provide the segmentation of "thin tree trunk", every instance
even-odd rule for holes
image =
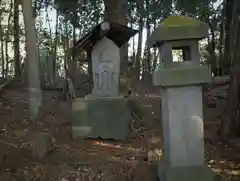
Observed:
[[[226,140],[228,138],[232,136],[240,136],[240,102],[240,51],[239,53],[240,45],[240,23],[239,14],[237,14],[237,9],[240,9],[240,3],[238,0],[234,0],[236,1],[230,2],[232,6],[228,6],[225,8],[229,8],[233,11],[231,11],[232,16],[228,15],[228,17],[231,17],[229,25],[232,27],[228,27],[230,31],[228,32],[229,36],[228,40],[224,40],[230,42],[226,43],[229,47],[225,47],[225,51],[227,50],[229,54],[230,55],[224,55],[229,57],[230,62],[233,62],[233,70],[231,73],[231,81],[229,91],[228,100],[226,106],[226,110],[224,114],[223,115],[221,125],[219,132],[222,137]]]
[[[7,30],[5,38],[5,64],[6,62],[5,77],[9,76],[8,75],[9,67],[9,62],[8,47],[9,37],[10,29],[11,21],[10,23],[12,15],[13,1],[11,1],[9,13],[8,20]]]
[[[140,77],[141,63],[139,62],[141,62],[142,46],[142,41],[143,31],[144,23],[142,15],[140,13],[139,27],[138,42],[137,52],[136,57],[135,68],[134,72],[134,76],[136,81],[139,81]]]
[[[4,41],[3,36],[4,36],[1,24],[0,25],[0,34],[1,48],[1,61],[2,59],[1,65],[2,63],[1,70],[1,74],[3,78],[5,75],[5,63],[4,48]]]
[[[219,54],[218,59],[220,70],[219,69],[219,74],[222,75],[223,73],[223,69],[222,71],[223,67],[223,63],[222,65],[223,57],[223,49],[224,35],[224,24],[225,23],[221,22],[220,27],[220,36],[219,40],[220,38],[219,47]]]
[[[232,17],[233,7],[232,3],[233,5],[233,0],[225,0],[225,5],[224,3],[225,7],[225,33],[224,50],[224,60],[225,64],[224,62],[225,71],[223,72],[228,73],[230,68],[230,67],[232,63],[230,59],[230,51],[229,47],[230,47],[229,43],[230,39],[231,23]]]
[[[133,55],[132,60],[133,64],[136,60],[136,56],[135,47],[135,39],[133,38],[132,44],[133,48],[132,49],[133,53],[132,57]]]
[[[0,22],[0,34],[1,48],[1,65],[2,63],[1,70],[1,76],[4,77],[4,65],[3,62],[4,64],[4,60],[3,45],[3,35],[2,26]],[[0,12],[0,19],[2,19],[2,12]],[[0,0],[0,6],[2,2],[2,1],[3,0]]]
[[[39,62],[38,57],[37,47],[36,45],[37,41],[35,25],[34,16],[33,18],[32,0],[24,0],[23,2],[22,0],[22,5],[24,20],[26,35],[26,46],[28,62],[28,78],[29,98],[29,118],[34,121],[38,119],[39,117],[40,109],[42,105],[42,98],[40,86]]]
[[[150,36],[150,23],[148,19],[146,23],[147,35],[147,40],[146,40],[144,53],[143,64],[144,65],[143,68],[142,79],[146,81],[151,81],[151,57],[150,50],[147,44],[147,41]]]
[[[67,70],[67,63],[70,57],[69,56],[69,50],[68,52],[69,48],[69,41],[68,37],[69,39],[68,32],[68,27],[67,20],[65,17],[65,23],[64,21],[65,29],[64,27],[65,33],[64,38],[65,36],[64,43],[64,54],[65,52],[64,57],[64,65],[66,69],[65,72],[66,77],[67,77],[69,72]]]
[[[46,16],[46,22],[48,25],[49,29],[49,33],[50,37],[49,39],[51,47],[51,50],[48,52],[51,54],[44,58],[46,59],[44,60],[46,60],[44,64],[47,65],[47,80],[50,84],[50,87],[54,87],[54,81],[53,70],[53,66],[54,58],[53,60],[54,54],[52,47],[54,46],[54,44],[53,35],[51,27],[51,22],[49,16],[48,10],[47,7],[48,9],[47,5],[45,8]],[[46,79],[45,77],[44,80]]]
[[[130,22],[130,26],[133,30],[134,26],[133,28],[134,22],[134,20],[133,20],[131,12],[133,11],[133,6],[135,5],[131,4],[130,5],[130,9],[128,11],[128,15]],[[132,60],[131,58],[132,63],[135,62],[135,41],[133,37],[132,40]]]
[[[157,48],[155,47],[154,46],[153,55],[154,56],[153,61],[152,68],[152,72],[156,69],[158,57],[157,56],[157,50],[156,52]],[[156,19],[154,22],[153,28],[156,29]]]
[[[7,77],[8,76],[9,62],[8,49],[8,40],[6,35],[5,46],[5,62],[6,66],[5,71],[5,76],[3,77]]]
[[[64,62],[65,78],[65,82],[64,87],[63,96],[65,100],[69,98],[68,95],[68,80],[67,82],[69,75],[70,77],[69,66],[67,69],[67,65],[70,57],[69,56],[69,46],[68,31],[68,27],[67,20],[65,17],[64,26],[64,40],[63,44],[64,52]]]
[[[150,81],[151,83],[151,56],[150,49],[147,44],[148,43],[145,43],[146,47],[146,62],[145,60],[146,65],[145,70],[146,68],[145,73],[145,79],[146,81]],[[149,39],[151,32],[150,16],[149,18],[148,16],[146,22],[147,36],[147,40]],[[146,11],[149,12],[149,2],[150,1],[146,0]]]
[[[56,19],[55,34],[55,38],[53,46],[53,52],[52,50],[53,54],[53,74],[54,88],[56,85],[56,78],[57,72],[56,68],[57,54],[58,38],[58,22],[59,14],[59,10],[57,10],[56,15]]]
[[[20,27],[19,26],[19,0],[14,0],[14,51],[15,67],[14,65],[15,69],[15,76],[18,78],[20,78],[21,74],[20,65],[20,51],[19,36],[20,38],[19,31]]]
[[[76,56],[75,58],[75,52],[70,52],[69,41],[69,39],[67,39],[65,40],[67,44],[66,43],[67,47],[66,45],[67,50],[67,54],[68,60],[67,59],[69,77],[70,77],[72,82],[74,86],[76,86],[77,80],[77,75],[78,71],[77,66],[77,61],[75,60]],[[72,38],[73,45],[76,44],[76,23],[74,20],[73,27]],[[76,13],[75,16],[77,16]],[[69,32],[64,32],[67,33]]]

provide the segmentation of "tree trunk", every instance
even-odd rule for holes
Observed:
[[[220,69],[219,72],[220,75],[223,75],[223,50],[224,34],[224,22],[222,21],[220,25],[220,33],[219,37],[220,35],[219,40],[220,38],[219,45],[219,53],[218,60]]]
[[[75,56],[75,52],[71,52],[70,49],[69,40],[68,38],[64,41],[66,42],[67,53],[66,51],[67,55],[66,56],[68,57],[67,62],[68,66],[68,70],[69,76],[70,77],[72,82],[75,87],[77,82],[78,76],[77,78],[78,73],[76,57]],[[73,45],[76,44],[76,25],[74,22],[73,27],[72,36],[73,40],[72,38]],[[68,36],[69,38],[68,34],[68,31],[65,32],[67,38]],[[66,28],[67,31],[67,26],[65,26]],[[66,22],[67,24],[67,21]]]
[[[46,81],[48,82],[48,86],[50,87],[54,87],[54,75],[53,67],[54,63],[52,62],[56,61],[54,59],[54,54],[53,47],[55,42],[53,38],[52,39],[53,35],[51,28],[51,23],[48,11],[48,7],[46,5],[45,9],[46,17],[46,23],[48,24],[49,30],[49,35],[50,35],[49,39],[51,47],[47,54],[47,57],[45,57],[44,65],[46,65],[46,69],[41,71],[45,72],[43,73],[47,73],[45,78],[45,76],[44,75],[43,84],[45,87],[46,85]]]
[[[55,33],[55,38],[53,46],[52,50],[53,49],[52,53],[53,51],[53,61],[52,59],[53,63],[52,61],[53,65],[53,73],[52,71],[53,75],[54,87],[56,86],[56,78],[57,72],[56,68],[57,54],[58,38],[58,22],[59,14],[59,10],[57,10],[56,14],[56,18]]]
[[[146,22],[147,36],[147,40],[145,44],[145,47],[143,63],[144,67],[143,65],[143,72],[142,79],[147,82],[148,81],[152,82],[151,81],[151,57],[150,50],[147,44],[148,39],[150,36],[151,31],[150,27],[151,28],[149,19],[148,17]]]
[[[230,59],[230,44],[229,46],[230,38],[231,24],[233,8],[233,1],[235,0],[225,0],[225,18],[225,33],[224,50],[224,69],[225,67],[224,73],[228,73],[231,65],[232,63]]]
[[[123,25],[127,25],[127,7],[126,0],[120,0],[116,1],[110,0],[103,0],[105,7],[104,18],[106,21],[115,22],[119,23]],[[128,44],[126,43],[127,44],[123,45],[120,51],[121,70],[121,75],[123,75],[127,70],[128,52]]]
[[[9,76],[8,75],[9,66],[9,62],[8,47],[9,37],[10,29],[11,21],[10,23],[12,15],[13,1],[11,1],[10,8],[9,12],[8,19],[7,31],[5,37],[5,62],[6,66],[5,73],[5,77]]]
[[[6,35],[5,46],[5,62],[6,66],[5,71],[5,76],[3,77],[7,77],[8,75],[9,63],[8,48],[8,35]]]
[[[37,39],[36,34],[34,16],[33,18],[32,0],[26,0],[22,1],[22,6],[24,19],[26,38],[26,46],[28,62],[28,77],[29,97],[29,118],[34,121],[38,119],[39,117],[40,109],[42,105],[42,98],[40,86],[40,85],[39,62],[37,52],[37,48],[36,43]]]
[[[227,32],[229,37],[224,41],[228,41],[230,42],[224,44],[229,46],[230,47],[225,47],[229,55],[224,55],[229,58],[230,62],[233,62],[232,67],[233,65],[233,70],[231,73],[231,81],[229,91],[228,100],[226,106],[226,110],[224,114],[223,115],[221,125],[219,132],[222,137],[222,138],[226,139],[232,136],[240,136],[240,81],[240,51],[239,53],[240,45],[240,18],[239,20],[240,11],[239,13],[240,7],[240,1],[236,0],[232,2],[231,6],[227,6],[227,8],[229,8],[233,10],[232,12],[231,21],[229,24],[232,26],[227,28],[231,31]]]
[[[15,67],[14,65],[15,69],[15,76],[18,78],[20,78],[21,74],[20,65],[20,46],[19,41],[20,43],[19,39],[20,35],[19,34],[20,27],[19,26],[19,0],[14,0],[14,51]]]
[[[131,3],[129,6],[128,12],[128,16],[130,23],[130,27],[133,28],[134,22],[134,20],[131,12],[134,10],[134,6],[133,2],[129,2]],[[132,38],[132,54],[131,63],[134,63],[135,61],[135,55],[136,57],[135,48],[135,40],[136,39]]]
[[[150,18],[147,14],[146,26],[147,36],[147,40],[145,44],[145,55],[144,64],[145,64],[144,68],[143,77],[145,81],[150,81],[151,83],[151,57],[150,48],[149,48],[147,43],[151,33],[151,29]],[[146,2],[146,12],[149,12],[149,2],[148,0],[144,1]]]
[[[134,75],[135,81],[139,81],[140,77],[141,65],[141,61],[142,57],[141,59],[142,55],[141,57],[142,51],[142,43],[143,29],[144,23],[143,19],[143,15],[140,14],[139,27],[138,41],[138,45],[137,50],[136,59],[134,71]]]
[[[154,57],[153,58],[152,71],[152,72],[156,69],[158,57],[157,49],[158,48],[154,47],[153,54]],[[157,23],[155,19],[154,23],[153,28],[156,29],[156,25]]]
[[[2,63],[1,70],[1,76],[4,77],[5,75],[5,63],[4,48],[4,42],[3,35],[4,37],[3,30],[1,24],[0,25],[0,34],[1,48],[1,62],[2,60],[1,65]]]

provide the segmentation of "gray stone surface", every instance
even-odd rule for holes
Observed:
[[[36,158],[41,159],[52,150],[53,147],[52,142],[52,135],[50,133],[44,132],[37,132],[36,134],[35,132],[32,143],[33,155]]]
[[[214,181],[215,179],[215,177],[211,169],[203,165],[204,166],[194,166],[178,167],[174,167],[168,166],[165,164],[159,164],[158,167],[158,172],[159,180],[164,181]]]
[[[164,147],[164,158],[166,163],[170,165],[177,166],[195,166],[204,165],[204,152],[203,129],[202,99],[202,92],[200,86],[193,86],[189,87],[173,88],[162,89],[161,94],[163,98],[162,101],[162,123],[163,127]]]
[[[153,73],[153,84],[159,86],[165,87],[182,86],[187,86],[200,84],[209,83],[212,81],[210,70],[208,66],[182,66],[182,63],[176,63],[176,69],[173,63],[172,67],[174,67],[174,68],[163,69],[165,68],[159,69]]]
[[[172,50],[172,46],[171,43],[165,43],[160,47],[159,48],[159,52],[160,52],[159,56],[160,62],[159,62],[161,67],[164,68],[166,68],[171,67],[173,60]]]
[[[209,28],[207,24],[198,20],[183,16],[170,16],[164,20],[160,25],[151,35],[148,40],[148,46],[150,47],[159,45],[163,42],[170,41],[178,40],[195,39],[200,39],[204,38],[208,36],[208,30]]]
[[[97,97],[90,95],[82,99],[79,98],[72,101],[72,133],[73,138],[77,138],[81,137],[88,138],[95,138],[100,137],[104,139],[110,139],[108,138],[119,140],[125,140],[129,131],[129,127],[131,120],[130,112],[127,108],[127,100],[122,97]]]
[[[184,61],[185,62],[192,62],[197,65],[199,66],[200,64],[200,58],[198,41],[194,40],[182,40],[178,41],[164,42],[159,48],[159,58],[160,68],[175,68],[181,66],[181,64],[184,62],[174,62],[173,59],[172,49],[177,49],[181,50],[182,47],[189,47],[190,53],[189,51],[190,55],[189,59]]]
[[[96,96],[111,97],[118,96],[119,94],[119,84],[120,62],[120,51],[118,46],[112,41],[106,37],[103,37],[94,47],[91,55],[92,57],[92,65],[93,75],[94,87],[92,93],[92,94]]]

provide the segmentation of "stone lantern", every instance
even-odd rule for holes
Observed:
[[[164,141],[163,146],[163,159],[158,165],[158,175],[161,181],[214,181],[214,176],[210,168],[205,166],[204,159],[203,109],[202,96],[202,84],[211,82],[211,73],[209,67],[200,65],[200,58],[198,41],[208,36],[208,28],[207,24],[197,20],[182,16],[170,16],[162,22],[158,28],[150,36],[148,44],[152,47],[159,47],[160,55],[160,67],[156,69],[153,75],[153,81],[154,85],[159,86],[161,91],[161,101],[163,137]],[[183,58],[183,62],[174,62],[172,52],[173,49],[178,49],[182,50]]]

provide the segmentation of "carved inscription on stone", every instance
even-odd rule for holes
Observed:
[[[98,67],[97,66],[98,72],[95,72],[95,80],[96,78],[95,86],[97,90],[108,91],[112,91],[114,88],[114,74],[115,76],[114,70],[114,66],[112,62],[113,61],[103,60],[102,57],[102,52],[99,58],[100,59]]]
[[[94,94],[98,96],[118,96],[119,88],[119,79],[120,63],[120,59],[119,48],[110,40],[106,38],[103,38],[95,47],[95,48],[92,53],[93,69],[93,77],[94,83],[93,94]]]

